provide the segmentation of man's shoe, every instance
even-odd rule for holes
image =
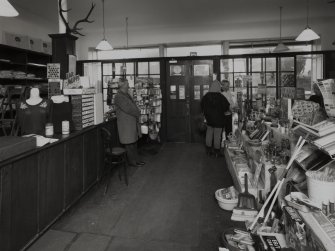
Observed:
[[[141,161],[135,163],[139,166],[141,166],[145,165],[145,162]]]

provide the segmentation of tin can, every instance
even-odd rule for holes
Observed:
[[[69,121],[62,121],[62,134],[65,135],[66,135],[70,133],[70,127],[69,129],[70,125],[69,127]]]
[[[52,123],[47,123],[45,127],[45,136],[48,137],[52,137],[54,134],[54,128]]]

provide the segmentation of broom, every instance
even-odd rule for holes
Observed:
[[[308,133],[305,140],[300,136],[298,141],[295,147],[295,149],[281,177],[277,182],[264,204],[259,212],[253,222],[247,230],[252,231],[261,215],[264,215],[264,212],[266,207],[272,198],[272,200],[266,216],[263,223],[263,226],[265,226],[268,220],[273,207],[276,200],[278,196],[282,186],[286,178],[286,176],[294,160],[300,151],[306,140],[308,136]]]

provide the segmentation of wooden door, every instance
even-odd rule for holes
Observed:
[[[213,60],[196,60],[192,62],[191,66],[190,87],[190,115],[191,137],[191,142],[203,143],[205,139],[205,133],[200,126],[201,122],[203,118],[200,103],[201,99],[208,90],[213,78]]]
[[[177,62],[171,62],[167,64],[167,79],[168,79],[166,87],[167,87],[166,94],[167,92],[167,140],[175,142],[191,142],[190,133],[190,122],[189,91],[190,65],[188,61],[179,61]]]
[[[167,83],[166,87],[167,99],[167,140],[175,142],[204,142],[204,132],[199,131],[199,124],[201,120],[201,113],[200,100],[209,88],[213,73],[213,60],[185,60],[183,61],[168,62],[167,67]]]

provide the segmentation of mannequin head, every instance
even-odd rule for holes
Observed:
[[[34,87],[32,89],[31,87],[30,94],[30,99],[33,99],[40,98],[40,92],[38,88]]]

